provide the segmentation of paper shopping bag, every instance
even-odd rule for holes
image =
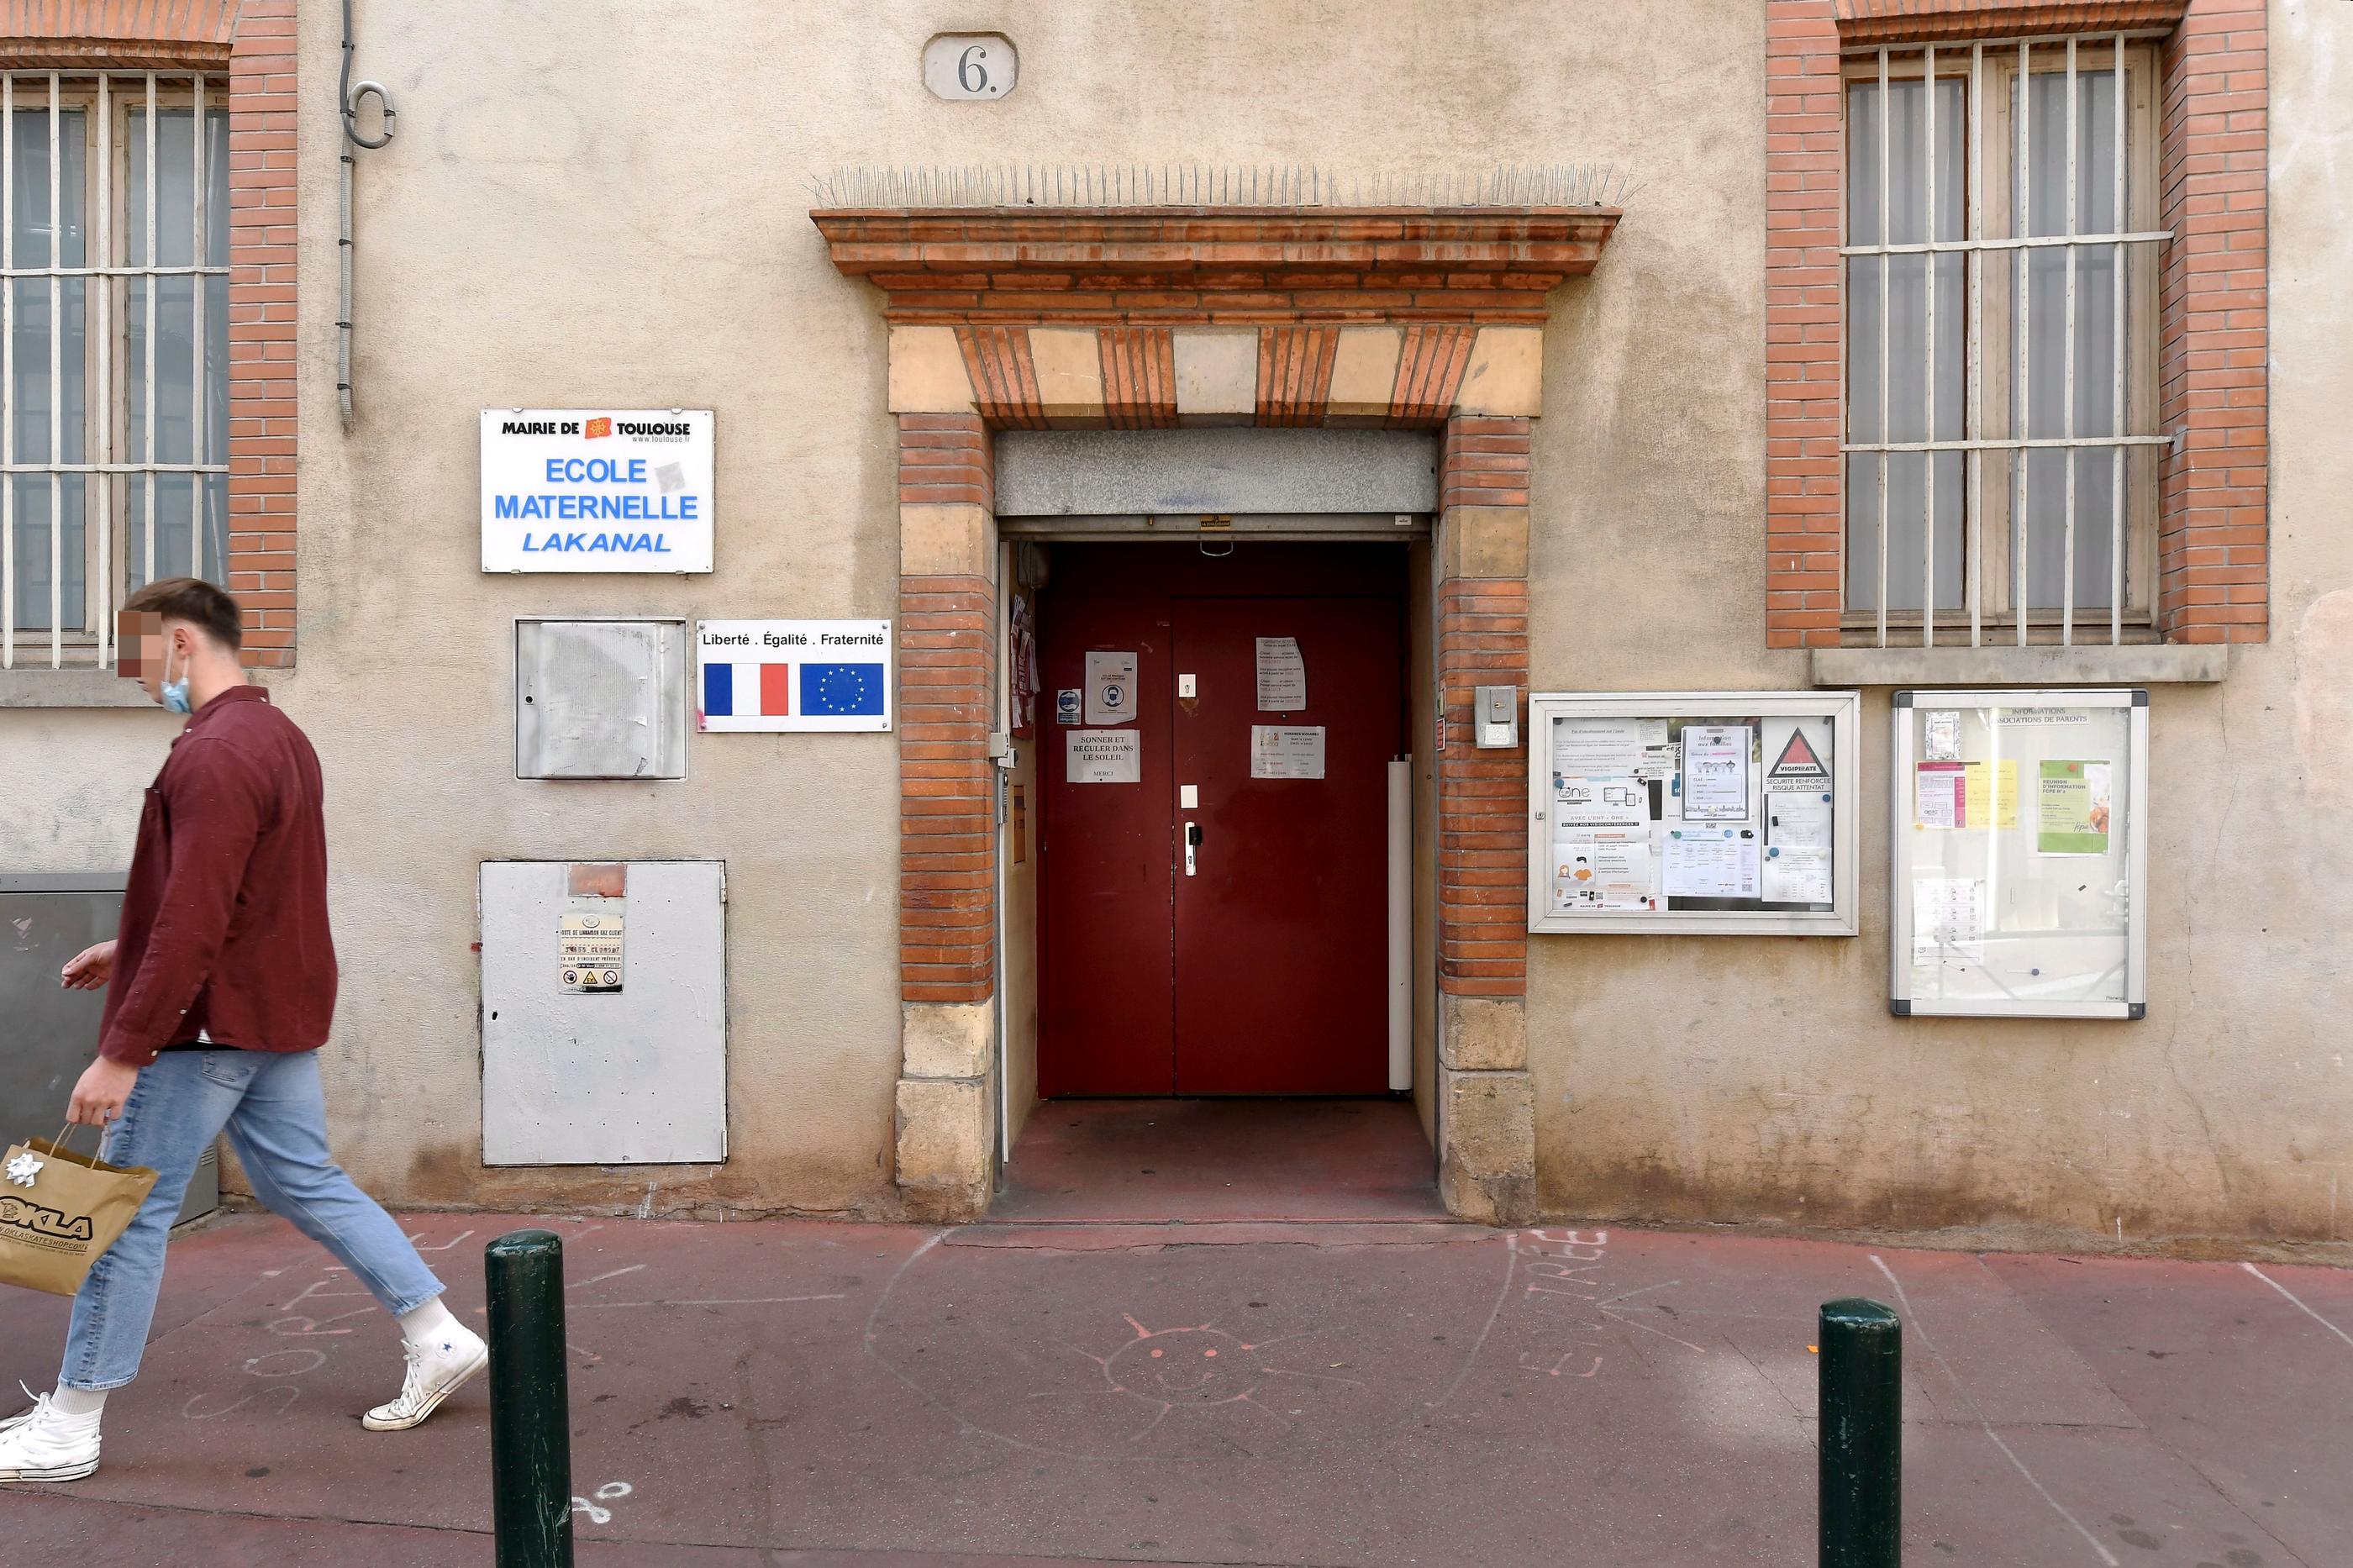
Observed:
[[[158,1180],[158,1172],[145,1167],[119,1167],[61,1147],[58,1140],[33,1139],[10,1146],[0,1167],[0,1282],[66,1296],[75,1295],[89,1270],[127,1227]]]

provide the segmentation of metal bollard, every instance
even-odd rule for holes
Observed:
[[[521,1230],[500,1237],[485,1247],[496,1568],[571,1568],[574,1560],[562,1244],[556,1234],[543,1230]]]
[[[1898,1568],[1900,1554],[1901,1323],[1894,1310],[1879,1302],[1859,1297],[1823,1303],[1819,1318],[1819,1562],[1821,1568]]]

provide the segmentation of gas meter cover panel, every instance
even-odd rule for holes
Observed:
[[[596,863],[493,861],[480,866],[482,1155],[485,1165],[665,1163],[722,1162],[726,1152],[726,1025],[724,1001],[724,866],[717,860]]]
[[[617,573],[708,573],[713,569],[715,414],[710,410],[564,410],[512,408],[481,411],[480,468],[483,568],[487,572]]]

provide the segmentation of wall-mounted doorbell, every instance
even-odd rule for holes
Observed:
[[[1518,688],[1511,685],[1483,685],[1476,687],[1473,711],[1476,747],[1482,749],[1514,749],[1518,743]]]

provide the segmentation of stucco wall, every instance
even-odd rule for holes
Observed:
[[[1556,294],[1535,460],[1535,685],[1566,689],[1802,684],[1801,662],[1763,651],[1763,6],[1715,0],[1235,7],[1019,3],[752,5],[580,0],[475,7],[364,0],[357,65],[395,89],[400,136],[359,168],[359,431],[344,437],[333,412],[336,6],[304,5],[301,663],[277,693],[319,743],[332,790],[333,900],[346,985],[328,1058],[338,1152],[391,1202],[887,1210],[896,1065],[895,750],[890,736],[697,737],[685,784],[555,785],[512,779],[511,621],[538,613],[849,616],[892,614],[898,519],[877,297],[835,274],[806,219],[811,175],[848,164],[1181,161],[1311,163],[1347,174],[1588,161],[1633,167],[1642,183],[1597,276]],[[2353,474],[2333,427],[2353,388],[2343,331],[2353,5],[2275,3],[2275,641],[2242,652],[2228,684],[2158,697],[2150,1019],[2073,1027],[1899,1023],[1884,1015],[1884,821],[1865,818],[1865,933],[1849,942],[1536,938],[1529,1009],[1545,1205],[1567,1213],[1929,1226],[1987,1218],[2094,1230],[2329,1235],[2353,1103],[2340,1052],[2352,778],[2353,552],[2338,503]],[[719,1171],[480,1172],[474,884],[484,858],[724,857],[727,861],[733,1161]],[[708,578],[484,577],[477,571],[476,410],[499,405],[708,405],[719,410],[719,570]],[[0,868],[119,866],[170,721],[152,714],[0,712]],[[922,40],[948,26],[1009,31],[1023,52],[1019,90],[987,107],[938,103],[917,79]],[[1883,700],[1867,721],[1866,800],[1885,766]]]
[[[2156,689],[2153,701],[2149,1017],[2129,1025],[1894,1019],[1885,1012],[1887,814],[1862,816],[1862,933],[1854,940],[1534,938],[1530,1004],[1542,1203],[1550,1211],[1595,1215],[2098,1234],[2132,1242],[2192,1235],[2337,1238],[2340,1178],[2353,1173],[2353,1080],[2346,1061],[2353,793],[2345,783],[2353,689],[2353,539],[2343,523],[2349,464],[2340,426],[2352,388],[2341,281],[2353,257],[2342,219],[2353,190],[2353,6],[2284,1],[2274,5],[2274,640],[2237,650],[2223,685]],[[1744,46],[1712,74],[1683,132],[1647,143],[1644,189],[1590,288],[1563,299],[1548,345],[1546,416],[1538,426],[1533,587],[1535,686],[1567,689],[1804,685],[1803,656],[1762,650],[1762,194],[1760,123],[1710,114],[1706,100],[1747,105],[1761,88],[1761,54]],[[1889,725],[1884,689],[1866,701],[1863,801],[1883,800]],[[1574,590],[1580,602],[1627,606],[1620,615],[1546,615]]]

